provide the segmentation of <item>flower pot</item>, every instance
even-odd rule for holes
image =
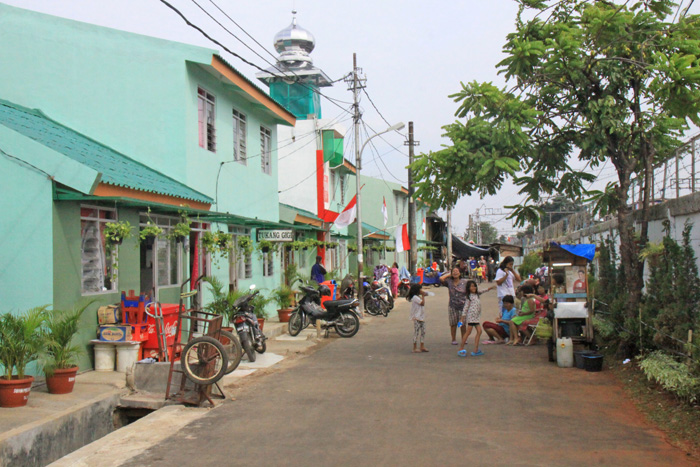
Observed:
[[[184,242],[186,237],[184,236],[177,236],[175,237],[176,243],[182,243]]]
[[[29,395],[34,378],[31,376],[26,376],[22,379],[19,379],[14,375],[11,380],[0,378],[0,407],[4,407],[8,408],[25,406],[27,404]]]
[[[268,253],[270,250],[270,248],[268,247],[262,247],[261,250],[263,253]]]
[[[292,308],[288,308],[284,309],[279,309],[277,310],[280,322],[289,322],[290,317],[293,310]]]
[[[46,382],[49,394],[67,394],[72,392],[74,387],[76,374],[78,370],[77,366],[65,369],[55,369],[53,375],[46,377]]]
[[[262,332],[263,328],[265,320],[264,318],[260,318],[256,319],[258,320],[259,327]]]

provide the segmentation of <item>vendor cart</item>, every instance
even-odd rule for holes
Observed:
[[[585,244],[569,245],[552,242],[543,249],[543,262],[548,265],[550,294],[555,302],[552,323],[552,343],[559,338],[567,337],[572,339],[573,343],[583,344],[590,347],[593,342],[594,332],[592,322],[592,312],[588,292],[588,263],[593,260],[595,253],[595,244]]]

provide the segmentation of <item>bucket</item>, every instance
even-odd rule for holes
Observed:
[[[586,371],[591,372],[599,372],[602,370],[603,360],[604,359],[603,355],[595,354],[590,355],[583,355],[584,363],[584,367]]]
[[[573,352],[573,344],[571,338],[557,338],[556,345],[557,363],[559,367],[564,367],[568,368],[573,367],[574,363]]]
[[[115,361],[116,357],[115,350],[115,345],[111,343],[93,343],[94,347],[95,365],[95,371],[114,371],[115,367]]]
[[[116,370],[118,372],[126,373],[127,368],[133,365],[138,359],[140,344],[139,342],[129,342],[117,345],[116,348],[117,357]]]
[[[592,355],[596,354],[596,352],[591,350],[577,350],[579,351],[574,351],[574,356],[575,364],[576,368],[580,369],[584,369],[584,361],[583,357],[586,355]]]

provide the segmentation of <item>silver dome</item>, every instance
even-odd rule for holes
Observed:
[[[277,33],[274,38],[274,46],[276,51],[280,54],[279,62],[313,62],[309,55],[315,47],[315,39],[313,34],[297,25],[296,16],[294,16],[291,24],[286,28]],[[296,11],[291,12],[296,15]]]

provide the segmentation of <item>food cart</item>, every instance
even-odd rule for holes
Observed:
[[[569,245],[552,242],[543,249],[543,261],[548,267],[548,283],[550,287],[550,295],[555,299],[554,313],[552,324],[552,341],[564,337],[570,337],[574,343],[584,344],[590,347],[593,341],[592,311],[588,295],[588,263],[593,260],[595,253],[595,244],[583,244]]]

